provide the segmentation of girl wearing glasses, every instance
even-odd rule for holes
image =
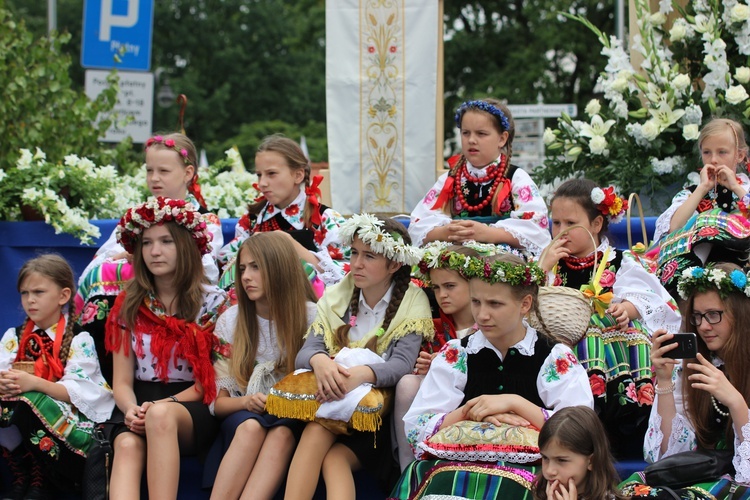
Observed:
[[[661,329],[654,333],[651,359],[656,380],[656,395],[644,444],[644,453],[647,460],[653,462],[676,453],[697,449],[734,449],[735,481],[742,483],[750,482],[750,444],[746,440],[750,435],[748,400],[750,399],[750,372],[747,361],[750,357],[750,342],[745,338],[750,317],[750,277],[735,264],[721,263],[704,267],[691,267],[681,273],[677,288],[681,297],[687,301],[685,322],[690,331],[697,334],[698,355],[696,359],[677,360],[669,358],[669,352],[678,345],[669,342],[673,335]],[[728,487],[726,479],[703,487],[719,498],[725,498],[719,493]]]

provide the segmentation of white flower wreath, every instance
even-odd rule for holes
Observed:
[[[350,246],[355,235],[359,237],[361,241],[370,246],[373,252],[384,256],[390,260],[406,265],[414,265],[420,262],[423,253],[421,249],[405,243],[401,236],[395,233],[391,234],[383,230],[383,221],[368,213],[353,215],[340,225],[339,234],[344,244]]]

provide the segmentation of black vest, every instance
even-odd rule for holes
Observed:
[[[534,354],[526,357],[513,347],[508,350],[504,361],[500,360],[496,352],[486,346],[476,353],[467,355],[467,382],[464,391],[465,396],[461,405],[476,397],[487,394],[516,394],[541,407],[545,406],[538,394],[537,385],[537,378],[546,359],[549,355],[554,345],[545,338],[539,335],[534,346]],[[461,345],[465,348],[471,335],[461,340]]]

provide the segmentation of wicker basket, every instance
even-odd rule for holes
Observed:
[[[528,320],[531,327],[546,333],[560,342],[572,347],[576,345],[585,334],[592,314],[590,302],[581,291],[563,286],[544,286],[539,288],[538,303],[541,319],[546,327],[545,329],[534,311],[530,312]]]
[[[35,362],[31,361],[17,361],[12,364],[13,369],[26,372],[26,373],[34,375],[35,373]]]

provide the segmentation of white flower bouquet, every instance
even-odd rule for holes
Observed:
[[[618,39],[607,36],[581,16],[569,16],[585,25],[595,33],[602,45],[602,52],[609,60],[598,80],[598,86],[603,94],[603,100],[593,99],[585,108],[586,120],[575,120],[565,114],[560,118],[556,129],[547,129],[544,134],[547,156],[546,164],[534,173],[544,192],[554,190],[544,186],[577,176],[586,176],[602,185],[615,184],[623,193],[636,192],[649,196],[662,195],[661,204],[665,204],[681,186],[687,174],[700,168],[697,140],[701,125],[714,116],[737,119],[745,125],[750,124],[750,100],[748,95],[750,42],[750,6],[735,0],[691,0],[684,9],[667,0],[660,0],[658,12],[651,12],[648,0],[635,0],[638,34],[634,38],[634,50],[644,57],[639,69],[632,66],[629,56]],[[676,16],[671,25],[667,21],[669,15]]]

